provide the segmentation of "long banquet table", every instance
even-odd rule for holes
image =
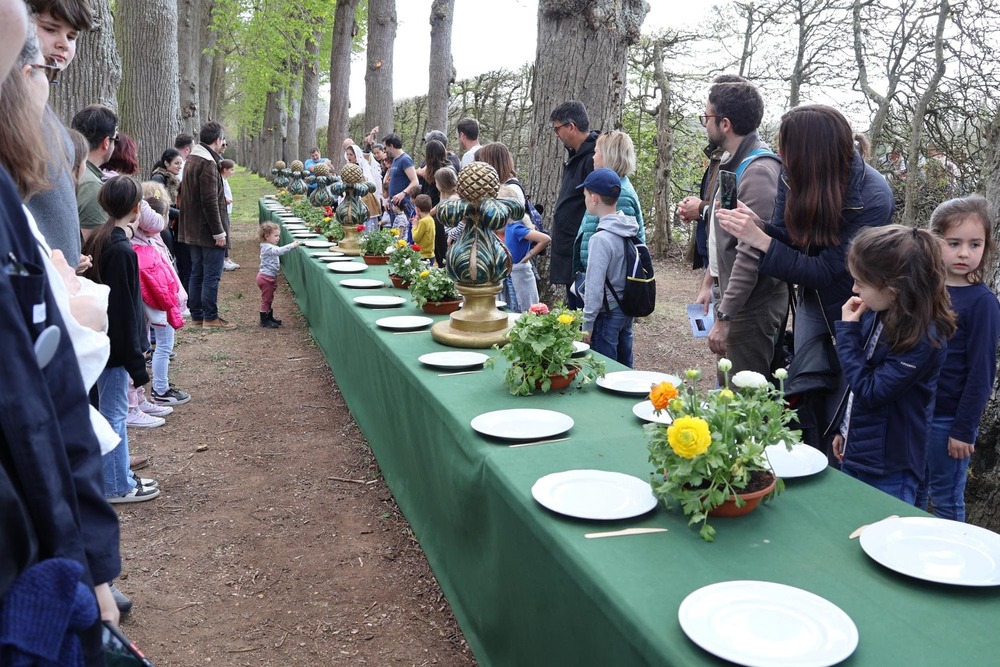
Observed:
[[[348,277],[386,278],[386,267],[374,266],[359,274],[335,274],[303,247],[282,257],[282,269],[356,421],[368,440],[390,489],[416,535],[480,665],[686,665],[727,664],[699,648],[684,635],[678,621],[678,607],[689,593],[714,582],[749,579],[782,583],[808,590],[838,605],[855,621],[860,634],[859,647],[844,665],[888,665],[991,664],[1000,646],[994,634],[1000,626],[1000,590],[937,585],[900,575],[873,562],[849,536],[858,527],[892,515],[923,516],[920,511],[832,470],[788,482],[784,495],[740,519],[715,519],[716,542],[704,542],[679,511],[661,508],[636,519],[604,523],[569,519],[544,509],[530,496],[533,483],[545,474],[572,469],[601,469],[647,478],[651,471],[641,425],[630,410],[639,399],[608,393],[594,386],[527,398],[510,396],[502,382],[503,363],[481,373],[445,377],[416,361],[422,353],[447,350],[426,332],[400,336],[376,327],[375,320],[390,315],[419,314],[412,302],[392,311],[361,308],[351,302],[358,294],[408,294],[388,287],[378,290],[350,290],[338,284]],[[469,420],[485,411],[526,407],[559,410],[576,420],[567,441],[518,449],[485,439],[470,428]],[[669,532],[607,539],[584,539],[584,533],[628,527],[666,527]],[[281,222],[260,202],[260,219]],[[293,240],[283,227],[282,244]],[[609,360],[608,371],[623,369]]]

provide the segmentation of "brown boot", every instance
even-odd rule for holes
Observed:
[[[202,327],[208,329],[216,329],[231,330],[236,328],[236,325],[218,316],[216,319],[208,320],[207,319],[202,322]]]

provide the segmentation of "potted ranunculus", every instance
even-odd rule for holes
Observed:
[[[361,252],[365,263],[371,265],[382,264],[386,264],[388,260],[389,249],[394,246],[397,236],[387,229],[377,229],[363,233],[361,240]],[[360,232],[364,230],[364,226],[359,224],[358,231]]]
[[[511,363],[504,375],[504,381],[511,394],[528,396],[538,389],[543,392],[567,387],[576,379],[582,384],[588,384],[604,374],[604,363],[591,354],[580,358],[573,358],[574,349],[573,342],[581,339],[582,311],[568,309],[559,305],[551,310],[542,302],[531,306],[528,311],[519,317],[508,334],[507,339],[499,354]],[[486,362],[490,366],[494,365],[495,357]]]
[[[644,428],[648,439],[649,461],[656,467],[651,479],[652,492],[669,507],[674,500],[689,518],[689,525],[701,523],[700,536],[711,542],[716,530],[708,524],[708,516],[738,516],[752,510],[763,499],[769,499],[783,490],[783,482],[772,473],[765,454],[765,446],[783,443],[789,448],[801,438],[788,425],[795,415],[784,403],[783,384],[787,372],[781,369],[775,373],[780,388],[775,388],[763,375],[750,371],[737,372],[730,381],[731,361],[722,358],[718,365],[725,378],[724,388],[698,392],[693,385],[700,377],[700,371],[688,370],[681,388],[665,382],[651,388],[650,398],[656,412],[668,411],[672,418],[671,425],[649,424]]]
[[[456,311],[461,303],[461,294],[457,291],[454,280],[450,277],[445,269],[438,267],[429,267],[419,272],[413,280],[410,286],[410,290],[414,300],[424,311],[430,314],[447,314]]]
[[[395,249],[389,256],[388,263],[390,279],[395,287],[407,289],[420,272],[427,268],[427,264],[423,261],[419,252],[420,246],[416,244],[409,245],[404,239],[397,239],[395,243]]]

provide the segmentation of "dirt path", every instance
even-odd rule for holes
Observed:
[[[170,381],[193,395],[191,403],[177,408],[162,428],[129,433],[133,455],[153,455],[153,465],[141,474],[158,479],[164,493],[151,503],[120,507],[124,575],[118,586],[136,601],[122,628],[161,667],[185,665],[469,665],[475,662],[418,545],[379,474],[378,468],[282,278],[274,308],[285,327],[269,331],[258,327],[256,221],[236,224],[233,256],[244,268],[225,274],[219,294],[223,316],[240,325],[234,332],[205,332],[188,327],[180,331]],[[711,364],[705,342],[692,340],[683,306],[695,293],[697,277],[673,263],[659,266],[658,283],[663,313],[636,326],[636,367],[677,371],[698,360],[703,368]]]

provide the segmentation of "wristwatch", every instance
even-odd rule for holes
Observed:
[[[732,317],[720,311],[718,311],[716,315],[716,320],[725,322],[732,321]]]

